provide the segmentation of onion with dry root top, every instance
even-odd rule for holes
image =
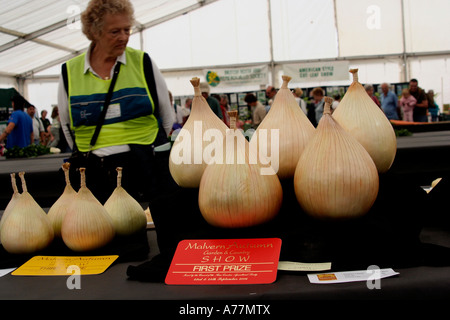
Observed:
[[[22,193],[17,199],[9,214],[5,218],[1,226],[1,243],[6,251],[13,254],[28,254],[36,252],[45,248],[50,245],[54,238],[54,233],[49,220],[45,212],[28,192],[24,176],[25,172],[19,172],[22,183]]]
[[[19,193],[16,182],[16,178],[15,173],[11,173],[10,175],[11,179],[11,182],[13,190],[13,194],[4,211],[0,220],[0,233],[1,231],[1,227],[6,218],[12,210],[12,209],[16,203],[21,194]]]
[[[87,251],[97,249],[102,247],[109,243],[114,237],[115,233],[111,218],[106,210],[103,206],[86,186],[85,175],[85,168],[80,168],[81,181],[80,182],[80,188],[68,210],[63,220],[61,230],[62,238],[67,247],[74,251]]]
[[[61,238],[61,230],[62,222],[71,204],[75,197],[76,192],[71,185],[70,181],[69,176],[70,163],[67,162],[62,165],[62,167],[65,177],[66,185],[62,194],[50,208],[48,212],[48,216],[52,225],[54,232],[56,237]]]
[[[315,128],[302,110],[288,87],[291,77],[284,75],[282,77],[283,83],[276,95],[268,113],[256,130],[251,139],[250,144],[259,149],[260,139],[265,139],[267,142],[267,151],[266,155],[271,155],[276,151],[279,155],[277,175],[280,179],[289,178],[293,178],[297,163],[304,149],[309,142],[315,132]],[[273,146],[271,142],[273,138],[271,133],[271,129],[278,129],[278,143]],[[272,146],[278,149],[272,151]]]
[[[188,119],[178,134],[175,140],[170,153],[169,164],[170,173],[177,184],[182,187],[191,188],[198,188],[200,183],[201,178],[207,164],[204,159],[204,152],[206,148],[213,149],[216,142],[212,136],[212,141],[208,141],[209,138],[204,135],[212,132],[217,129],[222,138],[228,128],[223,121],[216,116],[204,97],[202,96],[200,88],[200,79],[196,77],[190,81],[194,88],[194,96],[192,102],[191,111]]]
[[[121,186],[122,172],[123,168],[119,167],[116,168],[117,174],[117,185],[115,189],[104,205],[105,209],[111,217],[116,234],[120,236],[126,236],[134,234],[146,228],[147,224],[147,219],[143,207]]]
[[[281,184],[276,174],[266,175],[261,174],[263,167],[254,160],[254,164],[249,160],[256,158],[256,152],[250,148],[248,142],[242,132],[236,129],[236,124],[237,111],[230,111],[230,128],[226,134],[224,146],[232,144],[223,154],[224,155],[222,163],[209,163],[202,176],[199,191],[199,208],[206,221],[211,225],[226,228],[237,228],[254,226],[269,221],[277,215],[280,209],[283,197]]]
[[[350,69],[353,76],[353,81],[349,88],[336,109],[333,114],[333,118],[348,132],[359,141],[368,152],[374,161],[379,173],[386,173],[392,165],[395,158],[397,147],[397,142],[395,132],[392,125],[384,113],[367,94],[363,86],[358,81],[358,69]]]
[[[379,179],[376,167],[371,157],[361,144],[335,121],[331,115],[330,108],[333,98],[326,97],[323,117],[321,118],[313,138],[304,151],[298,162],[294,178],[294,186],[297,199],[302,208],[310,215],[315,217],[337,219],[361,217],[369,211],[377,197],[379,188]]]

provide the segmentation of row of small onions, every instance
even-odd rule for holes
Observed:
[[[169,167],[172,176],[179,186],[186,188],[199,188],[199,208],[206,221],[212,225],[227,228],[254,226],[268,221],[277,215],[281,207],[283,193],[280,180],[292,179],[297,200],[306,213],[317,218],[340,219],[359,217],[367,213],[375,202],[379,188],[379,175],[389,170],[395,158],[397,146],[394,129],[382,111],[367,94],[358,80],[358,69],[350,69],[354,80],[336,110],[331,114],[330,106],[333,100],[325,96],[324,114],[315,129],[299,106],[288,87],[290,76],[282,76],[283,83],[275,97],[270,110],[253,135],[249,143],[236,144],[234,148],[234,159],[241,154],[245,162],[225,161],[225,141],[212,140],[209,144],[202,140],[201,147],[195,146],[196,140],[205,138],[194,131],[195,123],[202,123],[202,130],[215,129],[226,137],[237,131],[233,124],[230,131],[212,111],[207,102],[200,94],[198,77],[191,80],[195,92],[190,116],[174,142],[169,160]],[[279,159],[276,174],[261,176],[261,169],[269,161],[259,149],[258,139],[267,139],[265,155],[275,154],[271,149],[271,129],[277,129]],[[205,161],[205,155],[223,147],[223,161]],[[230,114],[230,119],[234,120],[237,114]],[[256,163],[249,160],[254,158],[259,159]]]
[[[47,248],[55,238],[60,238],[69,249],[79,252],[94,250],[102,247],[112,241],[115,236],[128,236],[146,228],[147,218],[141,205],[121,186],[122,168],[117,168],[117,186],[103,206],[86,186],[85,168],[80,168],[81,181],[80,188],[77,193],[70,184],[69,175],[70,163],[64,163],[62,167],[65,174],[66,186],[61,195],[46,213],[28,192],[23,172],[19,173],[22,183],[22,194],[18,191],[15,177],[15,173],[11,173],[13,195],[6,208],[0,221],[0,235],[1,243],[6,251],[12,254],[30,254]]]

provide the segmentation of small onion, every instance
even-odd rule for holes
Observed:
[[[66,185],[62,194],[50,208],[48,212],[48,216],[53,228],[56,237],[61,238],[61,228],[62,222],[72,201],[73,201],[76,194],[76,192],[71,185],[70,181],[69,176],[70,163],[67,162],[62,165],[62,167],[65,177]]]
[[[13,190],[13,194],[4,211],[0,220],[0,230],[1,232],[1,227],[6,218],[12,210],[12,209],[18,200],[21,194],[19,193],[16,182],[15,173],[11,173],[10,176]]]
[[[116,234],[120,236],[125,236],[134,234],[146,228],[147,224],[147,219],[143,207],[121,186],[122,168],[119,167],[115,169],[118,173],[117,178],[117,185],[115,189],[104,205],[105,209],[111,217]]]
[[[314,217],[335,219],[360,217],[367,213],[375,201],[378,194],[379,180],[377,169],[371,157],[361,144],[335,121],[331,115],[330,106],[332,102],[332,98],[326,97],[325,102],[324,113],[318,125],[315,135],[305,149],[297,165],[294,178],[294,187],[297,200],[306,213]]]
[[[68,210],[63,220],[61,230],[62,238],[67,247],[74,251],[87,251],[97,249],[102,247],[109,243],[114,237],[115,233],[111,218],[106,210],[103,206],[86,186],[85,177],[85,168],[80,168],[81,179],[80,188]]]
[[[22,181],[22,193],[3,222],[1,228],[1,241],[4,248],[7,252],[14,254],[30,254],[46,248],[50,245],[54,238],[54,233],[49,220],[45,212],[28,192],[24,176],[25,172],[20,172],[19,175]]]

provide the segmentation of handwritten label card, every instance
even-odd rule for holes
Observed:
[[[104,272],[118,257],[116,254],[111,256],[36,256],[27,261],[13,272],[12,275],[19,276],[39,276],[66,275],[71,274],[74,266],[79,270],[81,275],[86,275],[99,274]]]
[[[164,283],[172,285],[213,285],[236,284],[260,284],[271,283],[276,281],[277,269],[281,246],[281,239],[275,238],[263,238],[259,239],[231,239],[209,240],[183,240],[178,245]]]

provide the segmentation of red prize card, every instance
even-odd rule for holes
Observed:
[[[179,243],[164,283],[172,285],[213,285],[236,284],[265,284],[274,282],[276,280],[277,270],[281,246],[281,239],[277,238],[262,238],[258,239],[237,239],[203,240],[184,240]]]

